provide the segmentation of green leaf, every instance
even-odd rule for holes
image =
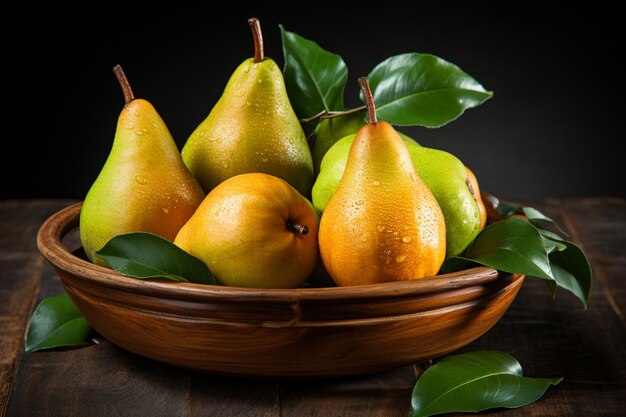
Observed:
[[[487,227],[479,234],[466,252],[463,257],[456,257],[477,263],[507,272],[530,275],[553,281],[549,260],[540,235],[536,228],[531,224],[521,219],[510,218],[492,224]],[[459,266],[458,262],[450,261],[445,267],[447,271]]]
[[[108,263],[116,271],[128,276],[141,279],[163,278],[175,281],[185,281],[206,284],[216,284],[215,279],[205,263],[186,252],[168,240],[154,234],[142,232],[133,232],[114,237],[96,254]]]
[[[556,251],[561,251],[566,249],[567,247],[561,239],[555,239],[548,235],[541,232],[546,230],[538,228],[538,230],[542,239],[542,242],[545,250],[548,255]]]
[[[409,417],[423,417],[452,412],[477,412],[497,407],[518,408],[536,401],[543,395],[549,386],[559,384],[563,378],[534,378],[524,377],[519,362],[506,353],[493,351],[481,351],[451,356],[446,358],[426,371],[418,380],[413,391]]]
[[[84,344],[90,341],[88,337],[91,332],[91,327],[83,317],[67,294],[60,295],[43,299],[36,308],[33,314],[29,325],[25,347],[26,352],[32,352],[44,349],[66,346],[70,346]]]
[[[347,67],[341,56],[322,49],[319,45],[292,32],[287,31],[280,25],[281,34],[285,64],[283,71],[288,94],[295,111],[299,118],[308,118],[324,110],[331,111],[344,109],[343,96],[348,74]]]
[[[545,215],[537,209],[530,207],[522,207],[522,210],[525,216],[535,225],[542,228],[542,223],[547,223],[552,225],[558,231],[563,234],[567,236],[567,233],[561,229],[559,225],[551,218]]]
[[[558,286],[567,290],[574,294],[583,304],[585,309],[587,309],[592,286],[592,272],[590,264],[585,254],[580,247],[571,242],[563,241],[565,249],[553,252],[549,255],[553,276]]]
[[[504,218],[508,218],[515,214],[521,213],[522,206],[516,203],[504,202],[500,200],[497,200],[497,204],[495,207],[496,211]]]
[[[396,125],[417,125],[434,128],[442,126],[456,119],[467,109],[475,107],[492,97],[492,93],[486,90],[473,78],[453,64],[431,54],[407,53],[388,58],[373,69],[368,77],[376,105],[378,118]]]

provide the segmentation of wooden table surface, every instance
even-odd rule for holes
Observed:
[[[127,352],[106,341],[83,348],[24,354],[23,340],[30,314],[39,299],[61,293],[63,289],[53,270],[37,251],[35,239],[38,228],[49,215],[72,202],[56,200],[0,201],[0,411],[6,416],[225,416],[407,416],[411,393],[416,377],[416,367],[409,366],[370,376],[306,381],[267,381],[218,376],[190,371],[159,363]],[[614,198],[579,199],[534,201],[529,203],[557,220],[586,251],[592,263],[595,279],[589,308],[586,312],[572,295],[561,290],[553,301],[542,281],[528,278],[509,310],[494,328],[461,351],[500,350],[511,354],[519,360],[528,376],[545,377],[562,376],[566,379],[558,387],[551,387],[540,401],[520,409],[489,412],[488,416],[625,416],[626,409],[626,200]]]

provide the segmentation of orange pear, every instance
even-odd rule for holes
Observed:
[[[341,286],[367,284],[399,280],[410,280],[435,275],[443,263],[446,251],[446,234],[444,217],[436,199],[416,172],[408,149],[394,128],[384,121],[377,121],[373,98],[366,79],[362,77],[359,81],[367,105],[369,122],[360,129],[350,149],[347,164],[337,192],[332,197],[321,218],[319,237],[320,254],[326,268],[336,283]]]

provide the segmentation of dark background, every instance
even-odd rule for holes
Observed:
[[[460,66],[495,94],[494,98],[443,128],[431,130],[418,127],[403,129],[422,144],[451,151],[475,171],[483,189],[505,198],[589,196],[626,196],[621,154],[612,147],[624,138],[621,97],[623,68],[613,61],[624,49],[616,41],[618,12],[597,2],[580,8],[566,7],[565,1],[554,12],[522,1],[498,6],[465,3],[436,6],[419,2],[410,11],[386,1],[373,9],[351,2],[349,13],[335,10],[332,2],[310,4],[291,2],[289,6],[260,2],[256,8],[238,4],[236,11],[224,12],[207,7],[183,10],[163,10],[156,14],[124,10],[119,3],[108,8],[61,7],[47,12],[27,11],[4,19],[16,19],[21,30],[3,34],[5,70],[2,106],[3,132],[0,198],[66,197],[83,198],[103,165],[111,145],[124,97],[110,68],[122,63],[136,95],[152,102],[164,118],[179,146],[208,114],[235,68],[253,53],[253,45],[246,19],[254,15],[261,19],[268,56],[283,64],[278,23],[334,52],[341,54],[349,67],[350,76],[346,92],[346,105],[358,105],[356,77],[367,74],[377,63],[392,55],[412,51],[434,53]]]

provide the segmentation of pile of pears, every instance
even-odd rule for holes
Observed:
[[[163,119],[148,101],[136,98],[120,65],[114,68],[126,102],[120,115],[110,155],[83,202],[80,218],[80,235],[86,255],[92,262],[107,266],[96,254],[113,236],[140,231],[159,235],[205,262],[221,285],[263,288],[296,288],[308,281],[314,285],[359,285],[436,276],[446,257],[462,254],[486,223],[486,215],[475,176],[461,161],[447,152],[423,147],[385,122],[377,120],[375,104],[366,78],[358,79],[366,104],[367,118],[363,112],[322,120],[316,128],[313,145],[309,144],[289,99],[281,70],[273,60],[265,57],[259,19],[248,20],[254,37],[255,57],[245,60],[231,76],[222,95],[205,120],[193,132],[180,153]]]

